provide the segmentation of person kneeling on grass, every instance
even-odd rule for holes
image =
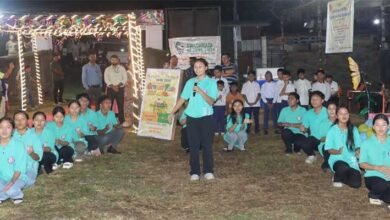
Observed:
[[[124,131],[121,125],[118,121],[116,117],[114,112],[110,110],[112,105],[110,97],[106,96],[101,96],[99,103],[99,108],[97,112],[97,120],[98,124],[97,131],[98,136],[96,138],[99,147],[101,152],[104,152],[106,146],[109,146],[106,153],[119,154],[122,152],[117,151],[117,148],[122,139],[124,135]]]
[[[359,188],[361,185],[361,176],[358,161],[356,155],[359,150],[360,146],[360,136],[357,128],[351,123],[349,113],[346,107],[341,107],[337,112],[337,119],[334,125],[330,129],[326,137],[325,146],[325,150],[329,152],[330,156],[328,162],[331,169],[334,173],[333,182],[333,187],[341,187],[345,184],[353,188]]]
[[[233,149],[235,147],[242,151],[245,151],[245,144],[248,138],[247,131],[246,133],[247,125],[251,123],[250,114],[244,113],[243,109],[244,103],[240,100],[233,101],[231,113],[227,116],[227,126],[226,128],[227,132],[224,136],[224,140],[228,143],[228,146],[224,148],[224,151],[231,152]]]
[[[361,146],[360,155],[360,167],[365,170],[364,178],[365,180],[365,184],[369,191],[368,195],[369,199],[369,203],[375,205],[382,205],[384,202],[390,210],[390,139],[387,134],[389,126],[389,121],[387,117],[383,114],[379,114],[374,117],[373,122],[373,127],[375,134],[370,138],[364,141]]]
[[[23,144],[22,148],[24,149],[27,156],[27,167],[26,172],[27,178],[26,187],[32,186],[36,181],[36,179],[40,170],[39,162],[42,158],[43,154],[42,144],[39,138],[35,134],[33,130],[28,128],[28,123],[29,115],[24,111],[18,111],[14,113],[14,120],[16,129],[14,131],[12,138],[17,140]]]
[[[70,127],[72,134],[72,143],[76,152],[75,161],[78,162],[82,162],[84,154],[87,153],[87,144],[88,144],[84,137],[87,132],[88,132],[89,128],[87,123],[84,119],[84,118],[80,116],[80,104],[78,101],[74,100],[68,103],[69,114],[65,116],[64,123],[65,124]]]
[[[298,105],[299,99],[299,95],[295,92],[293,92],[288,95],[288,107],[283,108],[279,116],[278,121],[278,125],[283,128],[281,135],[283,141],[285,145],[285,151],[286,155],[291,155],[293,151],[293,144],[294,146],[294,152],[299,153],[302,147],[294,142],[301,137],[305,137],[303,133],[299,129],[302,123],[303,118],[306,113],[306,109]]]
[[[43,166],[44,170],[47,174],[49,174],[53,172],[53,166],[56,162],[57,161],[59,156],[57,151],[55,148],[55,138],[53,132],[46,127],[46,114],[43,112],[35,112],[33,116],[33,122],[34,126],[33,131],[38,138],[40,139],[42,146],[43,150],[43,154],[42,159],[40,162],[39,167]]]
[[[4,118],[4,117],[0,119],[0,187],[0,204],[5,202],[8,199],[12,199],[14,204],[18,204],[23,202],[23,195],[22,189],[26,186],[27,180],[26,172],[27,164],[27,155],[24,148],[22,143],[17,140],[18,139],[11,138],[13,132],[14,126],[12,120],[9,118]]]
[[[53,166],[53,170],[57,169],[63,164],[63,169],[69,169],[73,167],[73,163],[74,147],[72,143],[73,132],[68,124],[64,124],[65,112],[64,108],[60,106],[56,106],[52,111],[54,121],[48,123],[46,127],[54,133],[55,141],[55,147],[58,152],[59,156],[58,161]]]

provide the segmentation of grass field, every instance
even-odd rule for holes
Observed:
[[[282,142],[277,135],[261,136],[251,135],[245,152],[223,153],[221,149],[224,145],[221,137],[216,138],[214,146],[216,180],[211,182],[202,181],[190,184],[188,172],[189,167],[186,154],[181,150],[178,135],[173,142],[138,137],[128,131],[120,148],[122,155],[105,155],[99,158],[92,158],[75,166],[70,170],[58,170],[51,176],[44,175],[40,176],[35,187],[25,190],[25,202],[17,206],[9,202],[0,206],[0,219],[366,219],[389,219],[390,213],[383,207],[376,207],[368,204],[366,187],[355,190],[347,187],[333,188],[331,184],[331,174],[320,171],[320,160],[312,165],[305,165],[303,155],[295,155],[288,157],[284,155]]]

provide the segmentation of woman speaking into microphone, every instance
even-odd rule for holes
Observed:
[[[174,114],[181,108],[185,101],[188,101],[188,105],[184,112],[187,117],[187,129],[188,143],[190,150],[190,169],[191,181],[198,181],[200,178],[200,169],[199,150],[202,145],[203,157],[203,172],[205,180],[210,180],[214,179],[213,168],[214,164],[212,144],[213,144],[214,133],[215,129],[214,128],[215,124],[213,120],[213,104],[217,97],[218,91],[216,81],[207,76],[206,72],[208,68],[208,64],[206,60],[202,59],[197,59],[194,64],[194,70],[197,76],[187,81],[179,99],[177,102],[170,115],[170,122],[174,118]]]

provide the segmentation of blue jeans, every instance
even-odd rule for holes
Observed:
[[[214,106],[214,119],[216,123],[216,133],[220,133],[225,132],[225,113],[226,107],[224,106]]]
[[[29,187],[34,185],[36,181],[37,175],[37,170],[33,171],[34,170],[29,170],[26,172],[27,180],[25,184],[25,187]]]
[[[232,147],[236,147],[240,149],[244,149],[245,146],[244,146],[248,138],[248,137],[247,133],[243,130],[242,131],[236,132],[230,132],[226,133],[224,139],[228,144],[228,149],[231,150],[234,148]]]
[[[272,105],[271,109],[266,102],[265,104],[264,102],[264,119],[263,126],[266,131],[269,127],[269,116],[271,112],[272,114],[273,128],[276,129],[277,127],[277,121],[278,117],[277,116],[277,111],[273,109],[277,108],[276,103]],[[269,103],[272,103],[273,99],[267,99],[268,104]]]
[[[260,107],[246,107],[245,109],[244,107],[244,112],[250,115],[251,120],[252,118],[252,114],[253,112],[253,116],[255,128],[255,132],[258,133],[260,131],[259,124],[259,113]],[[247,132],[250,132],[251,124],[248,124],[247,128]]]
[[[5,192],[3,190],[4,188],[8,183],[2,180],[0,180],[0,200],[3,201],[7,200],[8,199],[14,199],[12,200],[19,199],[23,199],[23,197],[24,195],[22,190],[25,186],[26,184],[20,177],[12,186],[10,189]]]

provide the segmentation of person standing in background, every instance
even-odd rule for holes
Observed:
[[[96,64],[96,60],[97,60],[95,52],[90,52],[88,55],[89,63],[85,64],[82,68],[82,83],[84,88],[92,100],[92,104],[96,105],[98,100],[101,95],[102,89],[102,73],[100,67]]]
[[[124,88],[127,82],[127,73],[124,67],[119,64],[119,59],[117,55],[112,55],[111,58],[111,65],[105,69],[104,76],[104,80],[107,86],[107,94],[110,98],[113,104],[114,100],[116,100],[118,108],[118,115],[119,121],[121,124],[125,121],[124,112]]]
[[[324,105],[326,106],[328,101],[329,101],[331,94],[331,90],[330,86],[325,80],[325,74],[324,70],[321,69],[317,71],[317,81],[312,84],[312,92],[317,91],[319,91],[324,94]]]
[[[61,104],[63,104],[64,81],[64,72],[62,66],[60,62],[61,58],[60,54],[56,53],[53,56],[53,60],[50,65],[50,69],[52,73],[54,86],[54,91],[53,96],[54,102],[56,105]]]
[[[339,105],[339,84],[335,81],[333,80],[333,76],[331,75],[326,75],[326,81],[330,86],[331,95],[329,101],[330,102],[335,103],[338,107]]]
[[[302,107],[306,108],[307,111],[309,104],[309,92],[311,89],[311,82],[305,78],[305,70],[301,68],[297,72],[298,78],[295,82],[294,80],[294,86],[300,98],[299,102]]]
[[[269,121],[269,117],[271,111],[272,115],[273,127],[275,131],[277,128],[277,122],[276,111],[274,111],[275,106],[274,105],[273,101],[276,88],[276,84],[273,80],[271,71],[266,71],[265,76],[266,82],[262,84],[260,94],[261,92],[261,98],[264,104],[264,121],[263,125],[264,131],[264,135],[268,135]]]
[[[259,83],[254,79],[256,79],[256,75],[255,71],[249,71],[248,74],[248,80],[243,86],[241,93],[243,96],[245,101],[244,104],[244,112],[249,115],[250,119],[251,118],[253,113],[255,131],[256,134],[260,133],[259,122],[260,98],[260,87]],[[249,123],[247,127],[247,132],[250,133],[250,129],[251,127]]]
[[[222,59],[222,72],[223,72],[222,76],[228,80],[229,85],[234,82],[237,82],[238,80],[238,70],[237,66],[233,63],[231,61],[231,57],[229,53],[223,53],[222,56],[221,61]]]
[[[1,93],[0,112],[0,118],[5,116],[7,112],[8,108],[8,83],[8,79],[11,75],[12,74],[14,69],[15,69],[15,66],[13,62],[9,62],[5,65],[3,65],[7,67],[3,67],[0,63],[0,77],[1,81],[0,88]]]

